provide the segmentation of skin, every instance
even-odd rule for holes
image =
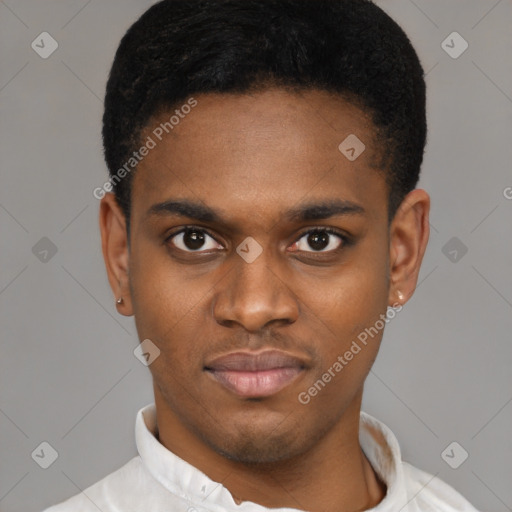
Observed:
[[[389,226],[387,219],[387,191],[371,120],[363,112],[340,97],[321,91],[291,92],[280,89],[269,89],[251,94],[195,96],[199,104],[139,163],[133,182],[129,245],[125,219],[111,193],[101,199],[100,222],[105,263],[114,296],[124,298],[117,310],[124,315],[134,315],[140,340],[151,339],[162,353],[151,365],[160,443],[230,490],[236,502],[252,501],[268,507],[288,507],[316,511],[362,511],[382,501],[387,489],[372,469],[358,442],[359,418],[364,381],[376,357],[383,331],[373,338],[306,406],[298,401],[298,394],[308,390],[366,328],[374,325],[389,305],[404,304],[413,294],[428,239],[430,198],[424,190],[416,189],[407,195]],[[273,347],[301,357],[307,365],[297,378],[275,395],[257,400],[239,397],[212,379],[203,366],[214,357],[236,350],[259,350]],[[287,219],[287,210],[340,198],[360,205],[365,211],[312,220]],[[223,222],[209,221],[169,214],[147,214],[152,205],[172,199],[187,199],[216,210]],[[337,229],[353,241],[346,245],[336,234],[326,235],[329,245],[322,249],[308,243],[308,231],[316,227]],[[351,133],[366,144],[366,149],[353,163],[340,153],[337,146]],[[165,239],[189,225],[207,230],[204,245],[194,252],[188,236]],[[235,250],[250,235],[264,250],[254,262],[248,264]],[[145,136],[171,114],[167,113],[150,121]]]

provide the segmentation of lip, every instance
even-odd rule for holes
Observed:
[[[230,391],[241,397],[250,398],[273,396],[290,384],[306,367],[305,361],[300,358],[284,352],[275,350],[268,350],[261,352],[234,352],[216,358],[203,367],[217,382]]]

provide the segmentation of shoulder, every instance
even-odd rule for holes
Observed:
[[[46,509],[42,512],[98,512],[99,509],[103,512],[117,511],[119,506],[127,505],[126,501],[132,493],[137,492],[137,487],[144,484],[146,478],[145,471],[139,456],[136,456],[123,466],[117,470],[103,478],[80,493],[60,503]]]
[[[402,462],[408,499],[417,506],[413,510],[424,512],[478,512],[466,499],[451,486],[435,476],[419,469],[406,462]]]

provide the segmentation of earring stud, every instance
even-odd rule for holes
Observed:
[[[119,306],[120,305],[123,303],[123,298],[121,297],[117,299],[116,302]]]

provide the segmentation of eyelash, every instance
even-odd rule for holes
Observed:
[[[338,248],[327,252],[317,251],[302,251],[312,254],[316,254],[320,255],[325,254],[332,254],[337,252],[342,248],[351,245],[352,241],[348,236],[336,229],[329,227],[316,226],[309,228],[301,233],[292,243],[296,243],[306,235],[318,232],[326,233],[337,236],[341,239],[342,243]],[[172,233],[165,238],[165,243],[169,243],[171,239],[182,233],[186,232],[187,230],[191,230],[206,234],[212,238],[216,243],[221,244],[207,229],[191,225],[186,225],[178,231]],[[201,254],[201,251],[182,251],[189,254]],[[177,250],[181,251],[183,250],[176,248]]]

